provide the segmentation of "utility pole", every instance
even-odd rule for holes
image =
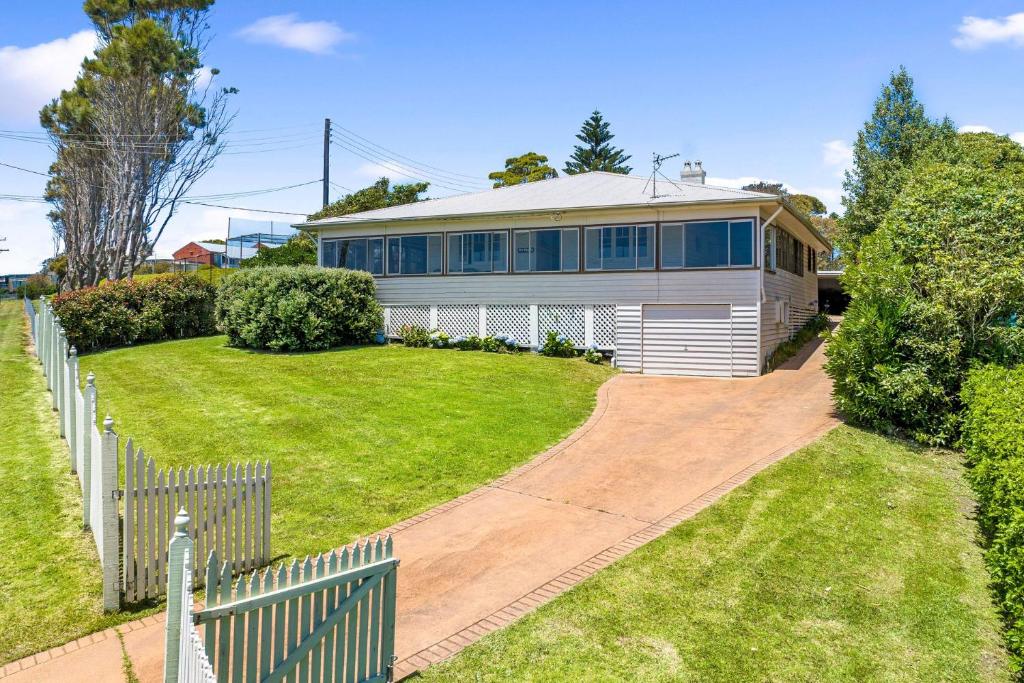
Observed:
[[[331,121],[329,118],[325,118],[324,125],[323,156],[323,177],[322,181],[323,191],[323,206],[326,207],[329,203],[329,185],[330,163],[330,151]]]

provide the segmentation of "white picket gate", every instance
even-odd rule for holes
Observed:
[[[79,363],[75,347],[69,347],[58,317],[45,299],[41,298],[38,312],[26,298],[25,311],[31,322],[35,352],[41,364],[58,418],[59,432],[69,445],[71,473],[78,475],[83,501],[83,525],[94,537],[103,571],[103,605],[106,610],[118,610],[122,600],[134,602],[166,593],[167,540],[173,534],[173,512],[183,506],[191,515],[190,535],[204,552],[217,549],[221,557],[229,558],[236,572],[247,571],[270,561],[271,463],[237,465],[206,467],[162,471],[156,474],[154,462],[127,440],[124,489],[119,488],[119,440],[108,415],[101,431],[97,426],[97,391],[94,374],[88,374],[84,391],[80,388]],[[124,496],[123,528],[119,528],[120,500]],[[198,573],[193,580],[200,583],[204,578]]]
[[[156,471],[152,458],[147,459],[141,448],[135,450],[129,438],[125,451],[125,490],[123,523],[124,561],[123,565],[125,598],[132,602],[166,593],[166,544],[174,532],[174,513],[180,509],[186,510],[189,518],[189,535],[194,541],[196,557],[201,557],[212,551],[231,564],[235,573],[250,571],[270,560],[271,463],[220,466],[194,467]],[[194,585],[202,585],[204,577],[197,566],[193,577]]]

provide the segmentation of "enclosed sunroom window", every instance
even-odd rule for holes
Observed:
[[[598,271],[652,269],[655,267],[655,246],[654,226],[616,226],[593,228],[587,228],[585,232],[585,268],[589,271]]]
[[[325,267],[338,267],[366,271],[376,275],[384,275],[384,237],[364,237],[326,240],[322,244],[321,264]]]
[[[753,266],[754,225],[753,220],[721,221],[700,221],[676,224],[665,224],[661,226],[662,267],[668,269],[685,268],[738,267]]]
[[[441,274],[443,265],[443,240],[441,234],[433,235],[406,235],[388,238],[387,275],[418,275]]]
[[[508,235],[507,231],[458,233],[448,235],[448,272],[453,273],[475,273],[508,272]]]
[[[576,271],[579,267],[579,233],[577,228],[559,228],[516,231],[514,235],[514,272],[557,272]]]

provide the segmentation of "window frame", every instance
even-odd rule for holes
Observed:
[[[338,247],[338,243],[344,241],[350,241],[363,240],[367,242],[367,262],[369,265],[371,252],[369,242],[372,240],[381,240],[382,244],[382,266],[381,273],[375,273],[371,270],[367,269],[355,269],[361,272],[366,272],[375,277],[383,277],[386,271],[387,251],[387,236],[382,234],[376,234],[364,236],[353,236],[321,238],[318,256],[318,263],[320,267],[331,268],[344,268],[344,266],[338,264],[329,266],[324,264],[324,246],[329,243],[334,244],[336,261],[340,258]]]
[[[758,246],[757,239],[759,221],[754,217],[749,217],[695,219],[683,221],[672,221],[659,223],[658,256],[658,262],[659,270],[671,271],[690,270],[752,269],[760,267],[757,261]],[[686,266],[686,228],[692,224],[706,224],[708,223],[724,223],[726,227],[726,252],[729,263],[725,265],[703,266]],[[732,230],[733,224],[750,223],[752,256],[751,263],[739,264],[732,264]],[[664,233],[665,228],[681,226],[681,266],[664,266],[664,246],[665,242]]]
[[[582,261],[580,226],[562,227],[553,227],[522,228],[511,230],[509,242],[509,274],[522,275],[543,274],[580,273]],[[529,248],[531,258],[535,249],[533,234],[541,231],[553,231],[559,233],[559,270],[520,270],[515,266],[516,248],[516,237],[520,234],[527,233],[531,235]],[[564,236],[566,232],[574,232],[576,236],[576,269],[565,269],[565,262],[566,250]]]
[[[581,257],[580,262],[581,272],[594,273],[602,273],[655,272],[660,270],[660,240],[659,236],[661,223],[655,221],[651,222],[587,225],[581,227],[582,233],[580,243]],[[587,265],[587,243],[588,233],[593,230],[599,231],[599,250],[604,239],[603,230],[613,230],[619,228],[633,228],[632,245],[634,266],[630,268],[603,269],[604,256],[601,256],[602,267],[592,268]],[[639,266],[638,237],[640,228],[650,228],[651,241],[650,248],[653,249],[651,266]]]
[[[490,230],[484,229],[452,231],[443,233],[443,274],[457,276],[503,275],[512,273],[512,259],[513,255],[512,248],[513,231],[508,228],[499,228]],[[449,251],[451,237],[460,237],[460,252],[464,247],[464,236],[475,234],[487,234],[492,235],[492,241],[494,234],[503,234],[506,240],[505,249],[505,270],[493,270],[493,246],[491,250],[492,271],[474,272],[454,271],[450,270],[451,261]]]
[[[389,234],[385,236],[384,267],[385,273],[382,277],[434,277],[446,275],[446,254],[447,248],[445,231],[436,232]],[[423,273],[392,273],[390,269],[390,244],[393,239],[413,238],[414,237],[422,237],[427,238],[427,252],[426,259],[428,271]],[[430,260],[430,237],[440,237],[441,268],[436,272],[429,272]],[[399,242],[399,268],[401,271],[401,242]]]

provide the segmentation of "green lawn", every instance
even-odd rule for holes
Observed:
[[[21,300],[0,302],[0,541],[0,664],[67,642],[102,628],[141,616],[130,612],[106,616],[102,614],[100,568],[92,537],[82,530],[81,500],[76,477],[70,474],[66,446],[59,440],[55,418],[38,364],[25,353],[24,344],[28,335]]]
[[[146,345],[82,356],[80,373],[96,372],[101,416],[109,411],[121,436],[131,436],[161,466],[271,459],[274,468],[273,553],[301,556],[328,549],[412,516],[488,482],[565,437],[588,417],[595,403],[596,391],[613,370],[576,360],[547,358],[527,353],[511,355],[373,346],[305,354],[256,353],[227,347],[223,336]]]
[[[863,431],[843,427],[773,467],[666,536],[642,548],[507,629],[488,636],[447,663],[424,672],[424,681],[1007,681],[1009,677],[996,618],[986,588],[986,575],[974,540],[975,526],[967,517],[973,505],[956,453],[920,450]]]

